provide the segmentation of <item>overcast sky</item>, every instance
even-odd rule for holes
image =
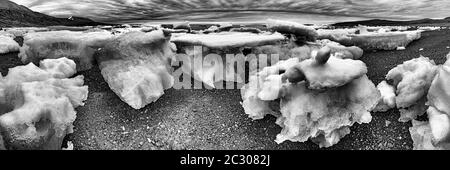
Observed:
[[[99,21],[107,21],[144,18],[149,20],[153,16],[159,16],[171,11],[202,10],[227,9],[263,9],[286,10],[292,10],[301,12],[320,13],[331,15],[362,16],[380,18],[416,19],[427,18],[442,18],[450,16],[450,0],[10,0],[30,8],[35,11],[41,12],[49,15],[61,17],[74,16],[87,17]]]

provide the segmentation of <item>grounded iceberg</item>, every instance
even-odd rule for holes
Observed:
[[[0,140],[0,149],[32,149],[61,149],[61,145],[64,137],[68,134],[73,132],[73,123],[76,117],[75,107],[82,106],[88,95],[88,87],[84,85],[83,76],[79,76],[69,79],[75,72],[74,62],[66,58],[62,58],[57,60],[44,60],[40,68],[31,63],[24,66],[19,66],[10,69],[9,74],[5,77],[0,79],[0,128],[2,132],[2,140]],[[49,67],[49,65],[54,65],[54,67]]]
[[[397,108],[399,108],[401,116],[399,121],[406,122],[414,119],[418,116],[423,115],[426,111],[427,108],[425,104],[426,100],[426,95],[435,76],[438,68],[433,61],[428,58],[424,57],[420,57],[405,62],[389,71],[385,78],[388,80],[393,80],[393,86],[396,87],[396,95],[395,99]]]
[[[65,57],[74,60],[77,65],[77,71],[89,70],[93,66],[94,58],[94,54],[98,49],[102,47],[114,37],[110,32],[105,31],[97,32],[86,32],[64,31],[52,31],[50,32],[37,32],[24,34],[24,43],[20,50],[19,57],[23,63],[28,64],[26,63],[32,62],[36,64],[43,59],[53,59]]]
[[[169,41],[169,37],[165,36],[162,30],[158,30],[147,33],[141,32],[132,32],[126,33],[107,43],[100,51],[97,59],[102,75],[109,86],[119,97],[123,101],[135,109],[143,108],[146,105],[155,101],[164,94],[164,90],[172,87],[174,83],[174,79],[171,74],[170,60],[175,56],[174,47]]]
[[[287,140],[297,142],[304,142],[310,139],[316,143],[321,147],[329,147],[337,143],[341,138],[350,133],[349,127],[356,123],[368,123],[372,120],[370,112],[374,109],[381,97],[380,93],[372,82],[365,75],[367,71],[365,64],[359,61],[347,59],[339,59],[330,54],[330,48],[324,47],[318,51],[313,58],[301,61],[297,58],[288,59],[272,66],[264,68],[262,71],[251,76],[248,84],[241,89],[241,93],[243,101],[242,105],[246,113],[253,119],[262,119],[266,114],[270,114],[274,115],[278,118],[276,123],[283,128],[280,134],[277,135],[276,143],[281,143]],[[281,114],[278,113],[269,106],[270,102],[275,102],[276,99],[280,99],[279,107]],[[348,67],[355,68],[351,70],[337,66],[344,63]],[[332,78],[328,73],[332,72],[340,75]]]
[[[450,59],[445,64],[439,67],[436,75],[432,83],[427,96],[428,100],[427,105],[429,105],[427,112],[429,121],[427,122],[413,123],[413,126],[410,130],[413,138],[414,144],[414,149],[450,149],[450,111],[449,107],[450,95],[450,86],[448,85],[450,78]]]
[[[318,33],[318,39],[328,39],[339,43],[348,46],[357,46],[365,50],[395,50],[400,47],[401,48],[405,47],[413,41],[421,38],[421,31],[412,31],[392,32],[388,32],[380,28],[377,29],[376,32],[371,32],[365,27],[360,28],[352,29],[344,29],[328,30],[322,29],[317,31]]]

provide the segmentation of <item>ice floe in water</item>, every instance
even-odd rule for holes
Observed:
[[[171,72],[170,60],[175,56],[175,50],[173,45],[169,42],[169,37],[165,36],[162,30],[158,30],[147,33],[141,32],[132,32],[126,33],[106,44],[100,51],[97,59],[102,75],[109,86],[119,97],[123,101],[135,109],[143,108],[144,106],[157,100],[164,94],[164,90],[172,87],[174,82]]]
[[[75,72],[74,62],[66,58],[55,60],[44,60],[42,65],[39,68],[32,63],[24,66],[19,66],[10,69],[8,75],[0,79],[0,128],[2,132],[2,140],[0,140],[0,148],[7,149],[61,149],[63,138],[68,134],[73,132],[73,122],[75,121],[76,115],[74,108],[84,105],[83,101],[87,100],[88,92],[88,86],[83,86],[85,77],[81,76],[70,78]]]
[[[93,67],[94,55],[97,49],[102,47],[114,37],[110,32],[105,31],[97,32],[85,32],[63,31],[52,31],[50,32],[43,32],[27,33],[24,37],[24,43],[20,50],[19,57],[23,63],[28,64],[26,63],[32,62],[36,64],[41,60],[46,58],[53,59],[65,57],[73,60],[76,62],[78,71],[88,70]]]

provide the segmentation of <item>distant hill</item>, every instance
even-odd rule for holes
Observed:
[[[46,15],[41,13],[35,12],[31,10],[26,7],[7,0],[0,0],[0,27],[14,27],[37,26],[53,26],[57,25],[74,26],[78,26],[101,25],[105,25],[104,23],[100,23],[86,18],[75,17],[67,18],[58,18]]]
[[[332,26],[341,27],[351,27],[360,25],[373,26],[450,26],[450,17],[448,17],[444,19],[429,19],[429,18],[417,20],[405,21],[399,21],[385,20],[377,19],[360,21],[346,22],[344,22],[332,24]]]

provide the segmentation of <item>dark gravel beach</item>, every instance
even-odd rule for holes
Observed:
[[[139,110],[135,110],[122,101],[111,91],[101,75],[98,66],[90,70],[78,73],[85,76],[85,84],[89,86],[89,96],[84,106],[77,108],[77,118],[74,124],[74,133],[68,136],[66,141],[72,141],[76,150],[98,149],[105,150],[130,149],[143,150],[174,149],[235,149],[242,150],[247,149],[292,150],[319,149],[317,145],[311,142],[299,143],[285,142],[279,145],[274,142],[276,135],[282,130],[275,122],[275,117],[269,116],[262,120],[253,121],[245,114],[240,104],[241,99],[239,90],[180,90],[170,89],[157,101]],[[356,125],[351,128],[352,132],[335,145],[327,149],[349,149],[353,150],[368,149],[374,150],[405,149],[412,149],[413,145],[409,132],[410,123],[401,123],[397,121],[399,117],[398,110],[391,110],[384,113],[372,113],[373,118],[371,124]],[[368,76],[376,84],[382,81],[389,70],[401,63],[421,55],[432,59],[438,64],[445,63],[445,57],[450,51],[450,30],[424,32],[421,39],[412,43],[403,51],[388,51],[366,52],[362,58],[369,68]],[[15,52],[7,55],[0,55],[0,70],[3,75],[7,75],[7,69],[21,64]]]

